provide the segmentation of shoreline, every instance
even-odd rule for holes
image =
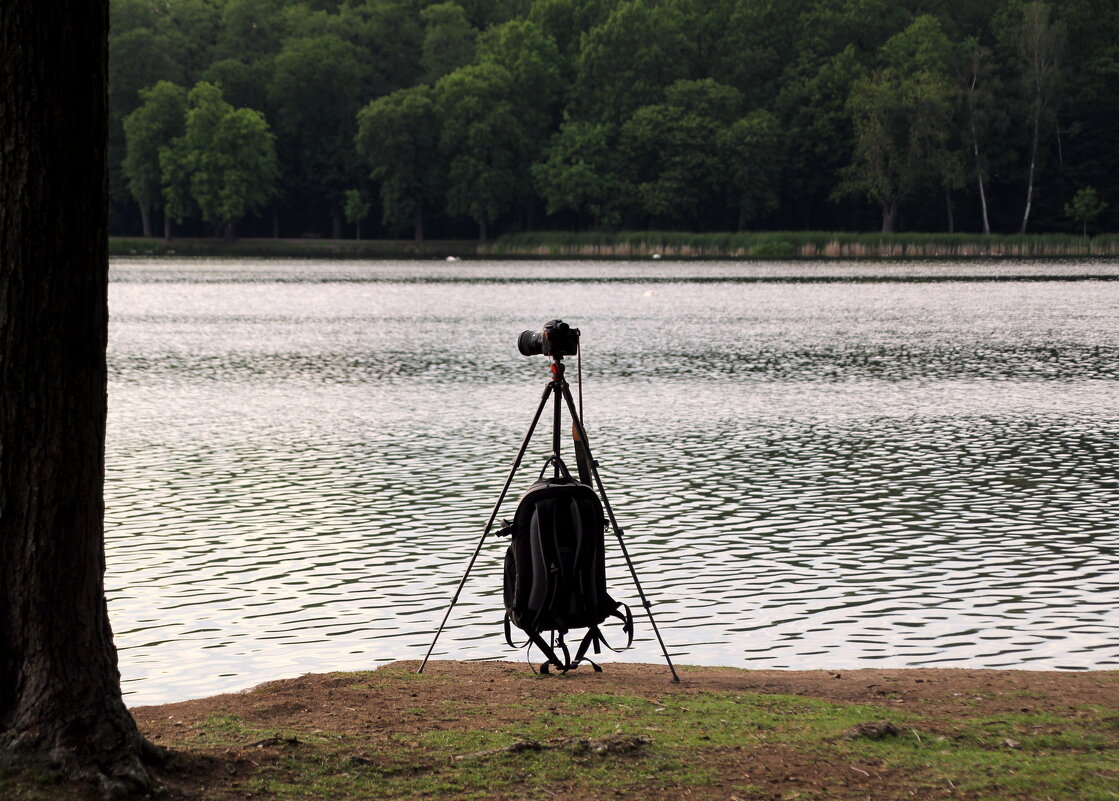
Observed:
[[[167,257],[384,259],[546,259],[614,261],[641,258],[693,261],[710,260],[762,261],[785,260],[843,261],[860,260],[896,261],[918,259],[981,261],[1004,259],[1119,259],[1119,236],[1104,235],[1089,239],[1062,235],[995,236],[912,234],[857,234],[818,232],[772,232],[752,234],[680,234],[673,232],[638,232],[613,234],[512,234],[484,244],[475,240],[429,240],[419,243],[409,240],[365,239],[291,239],[245,238],[227,242],[219,238],[175,238],[168,242],[158,238],[109,237],[110,257],[146,256]]]
[[[935,668],[785,671],[677,665],[683,682],[675,685],[665,664],[609,663],[597,674],[585,666],[565,676],[535,676],[524,663],[435,661],[419,676],[414,662],[393,662],[371,671],[307,675],[263,684],[242,692],[131,710],[146,738],[171,750],[171,760],[157,772],[167,799],[213,801],[253,798],[287,799],[554,798],[582,801],[603,799],[767,799],[826,798],[836,801],[875,799],[1111,799],[1119,773],[1119,671],[1044,671]],[[45,788],[19,796],[38,801],[73,799],[72,792]]]

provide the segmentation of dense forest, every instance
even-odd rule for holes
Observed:
[[[471,237],[526,230],[667,229],[685,231],[785,230],[1030,232],[1114,230],[1119,217],[1119,4],[1107,0],[475,0],[112,0],[110,47],[111,230],[120,234],[281,236]]]

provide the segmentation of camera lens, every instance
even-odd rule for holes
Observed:
[[[518,341],[518,348],[520,353],[524,356],[538,355],[543,353],[543,336],[541,332],[536,332],[529,330],[525,330],[520,335]]]

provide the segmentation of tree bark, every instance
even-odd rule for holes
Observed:
[[[422,208],[417,208],[414,214],[414,237],[416,243],[422,243],[424,240],[424,217]]]
[[[333,239],[341,239],[343,235],[343,214],[337,209],[331,209],[331,216],[332,225],[331,238]]]
[[[0,750],[29,761],[43,758],[75,775],[100,778],[110,792],[125,794],[150,788],[151,780],[141,761],[147,747],[123,703],[104,590],[103,493],[106,392],[107,289],[107,103],[106,99],[108,0],[38,0],[0,3],[0,435]]]
[[[149,205],[141,202],[139,205],[141,215],[142,227],[142,235],[145,237],[152,237],[151,216],[151,210]]]
[[[483,218],[478,221],[479,227],[479,242],[483,243],[487,242],[488,229],[486,220]]]
[[[226,221],[223,226],[223,241],[226,243],[231,243],[235,241],[235,223],[232,221]]]
[[[898,205],[898,201],[895,199],[883,204],[882,211],[882,233],[893,233],[895,229]]]
[[[948,234],[954,234],[954,213],[952,199],[950,190],[945,186],[946,213],[947,213]]]
[[[1040,129],[1040,112],[1034,117],[1033,136],[1029,169],[1028,176],[1028,186],[1024,213],[1020,229],[1020,234],[1025,234],[1027,230],[1030,213],[1031,211],[1037,153]]]
[[[983,228],[984,234],[991,235],[987,202],[979,148],[973,125],[972,130],[973,152],[976,166],[979,194],[981,205]]]
[[[165,242],[170,242],[172,239],[172,220],[170,215],[165,210],[163,221],[163,238]]]

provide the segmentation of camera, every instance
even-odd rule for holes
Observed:
[[[548,356],[559,357],[566,355],[574,355],[578,352],[580,329],[570,327],[567,323],[557,319],[546,323],[541,331],[537,332],[526,330],[521,333],[518,340],[518,349],[522,355],[529,356],[542,354]]]

